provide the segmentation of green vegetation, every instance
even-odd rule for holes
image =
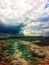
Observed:
[[[4,58],[1,57],[2,59],[7,60],[8,59],[8,61],[10,61],[10,59],[14,59],[17,60],[17,58],[20,58],[25,60],[31,62],[33,65],[38,65],[39,62],[42,59],[43,60],[45,59],[46,55],[44,52],[42,52],[42,49],[41,50],[42,46],[41,46],[42,44],[40,44],[41,42],[38,42],[39,39],[39,41],[43,38],[37,37],[35,38],[34,36],[33,38],[28,38],[26,37],[26,38],[25,37],[24,38],[21,38],[21,37],[20,38],[9,38],[9,39],[5,39],[5,41],[1,41],[0,43],[1,43],[0,46],[3,46],[2,48],[4,47],[4,50],[3,50],[4,51],[3,54],[2,54]],[[42,53],[38,52],[41,51]],[[1,45],[1,44],[3,44]],[[43,44],[44,45],[44,44]]]
[[[28,46],[26,41],[26,45],[25,42],[24,44],[22,40],[22,42],[18,40],[13,39],[15,40],[11,39],[10,39],[5,41],[7,42],[6,50],[8,50],[7,56],[8,54],[9,56],[15,54],[13,53],[19,54],[20,51],[21,53],[20,58],[24,58],[26,60],[36,59],[39,58],[40,60],[40,58],[44,59],[45,58],[45,54],[41,55],[40,55],[34,51],[32,50],[31,49],[32,44],[30,47],[30,43]]]

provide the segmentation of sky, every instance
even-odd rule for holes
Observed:
[[[0,0],[0,34],[3,33],[13,34],[14,35],[15,34],[29,36],[49,36],[49,0]]]

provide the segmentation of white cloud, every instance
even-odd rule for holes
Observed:
[[[49,28],[45,29],[42,30],[45,32],[49,32]]]
[[[29,29],[28,31],[28,29],[23,31],[24,35],[29,36],[38,36],[42,35],[42,31],[34,30]]]
[[[49,22],[44,22],[42,26],[44,28],[49,27]]]
[[[26,2],[27,0],[0,0],[0,16],[3,16],[5,19],[11,19],[12,18],[12,19],[15,19],[15,18],[20,18],[20,17],[23,17],[23,15],[29,10],[32,8],[31,4],[29,2],[28,3]],[[2,20],[2,19],[1,20]],[[7,21],[8,22],[8,21]],[[17,22],[17,21],[16,22]],[[9,22],[10,23],[10,22]],[[8,24],[8,23],[7,24]]]
[[[46,3],[47,3],[47,0],[0,0],[0,23],[2,23],[6,25],[16,25],[22,23],[23,23],[27,26],[24,27],[22,33],[23,31],[24,35],[36,35],[34,36],[39,35],[37,36],[42,35],[43,30],[37,28],[43,27],[45,27],[49,26],[49,22],[45,23],[45,22],[38,21],[37,19],[43,17],[47,16],[46,17],[49,15],[49,8],[44,9],[46,8],[44,8]],[[33,28],[34,26],[34,30]],[[42,25],[42,26],[41,27],[41,25]]]
[[[42,14],[42,13],[44,9],[43,8],[44,3],[46,3],[46,0],[41,0],[40,2],[39,0],[36,1],[36,0],[0,0],[0,16],[3,16],[4,19],[11,19],[12,18],[13,19],[14,18],[15,19],[15,18],[22,18],[20,20],[22,20],[23,19],[23,15],[27,14],[26,15],[30,15],[25,13],[26,13],[30,12],[31,15],[29,17],[33,19],[36,18],[40,16],[40,14]],[[7,24],[11,22],[6,21]],[[2,20],[2,18],[0,18]],[[3,21],[4,24],[4,21]],[[30,11],[31,11],[31,12]],[[16,22],[17,22],[17,21]]]

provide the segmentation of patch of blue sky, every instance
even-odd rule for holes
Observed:
[[[49,7],[49,3],[45,5],[45,8],[48,8]]]

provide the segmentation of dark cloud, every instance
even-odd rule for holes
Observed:
[[[39,18],[37,20],[42,22],[46,22],[49,21],[49,16],[45,17]]]
[[[49,36],[49,32],[46,32],[45,35],[48,36]]]
[[[20,24],[15,26],[9,26],[11,25],[7,26],[5,25],[0,23],[0,33],[4,33],[15,34],[19,34],[22,29],[24,26],[24,24]]]

